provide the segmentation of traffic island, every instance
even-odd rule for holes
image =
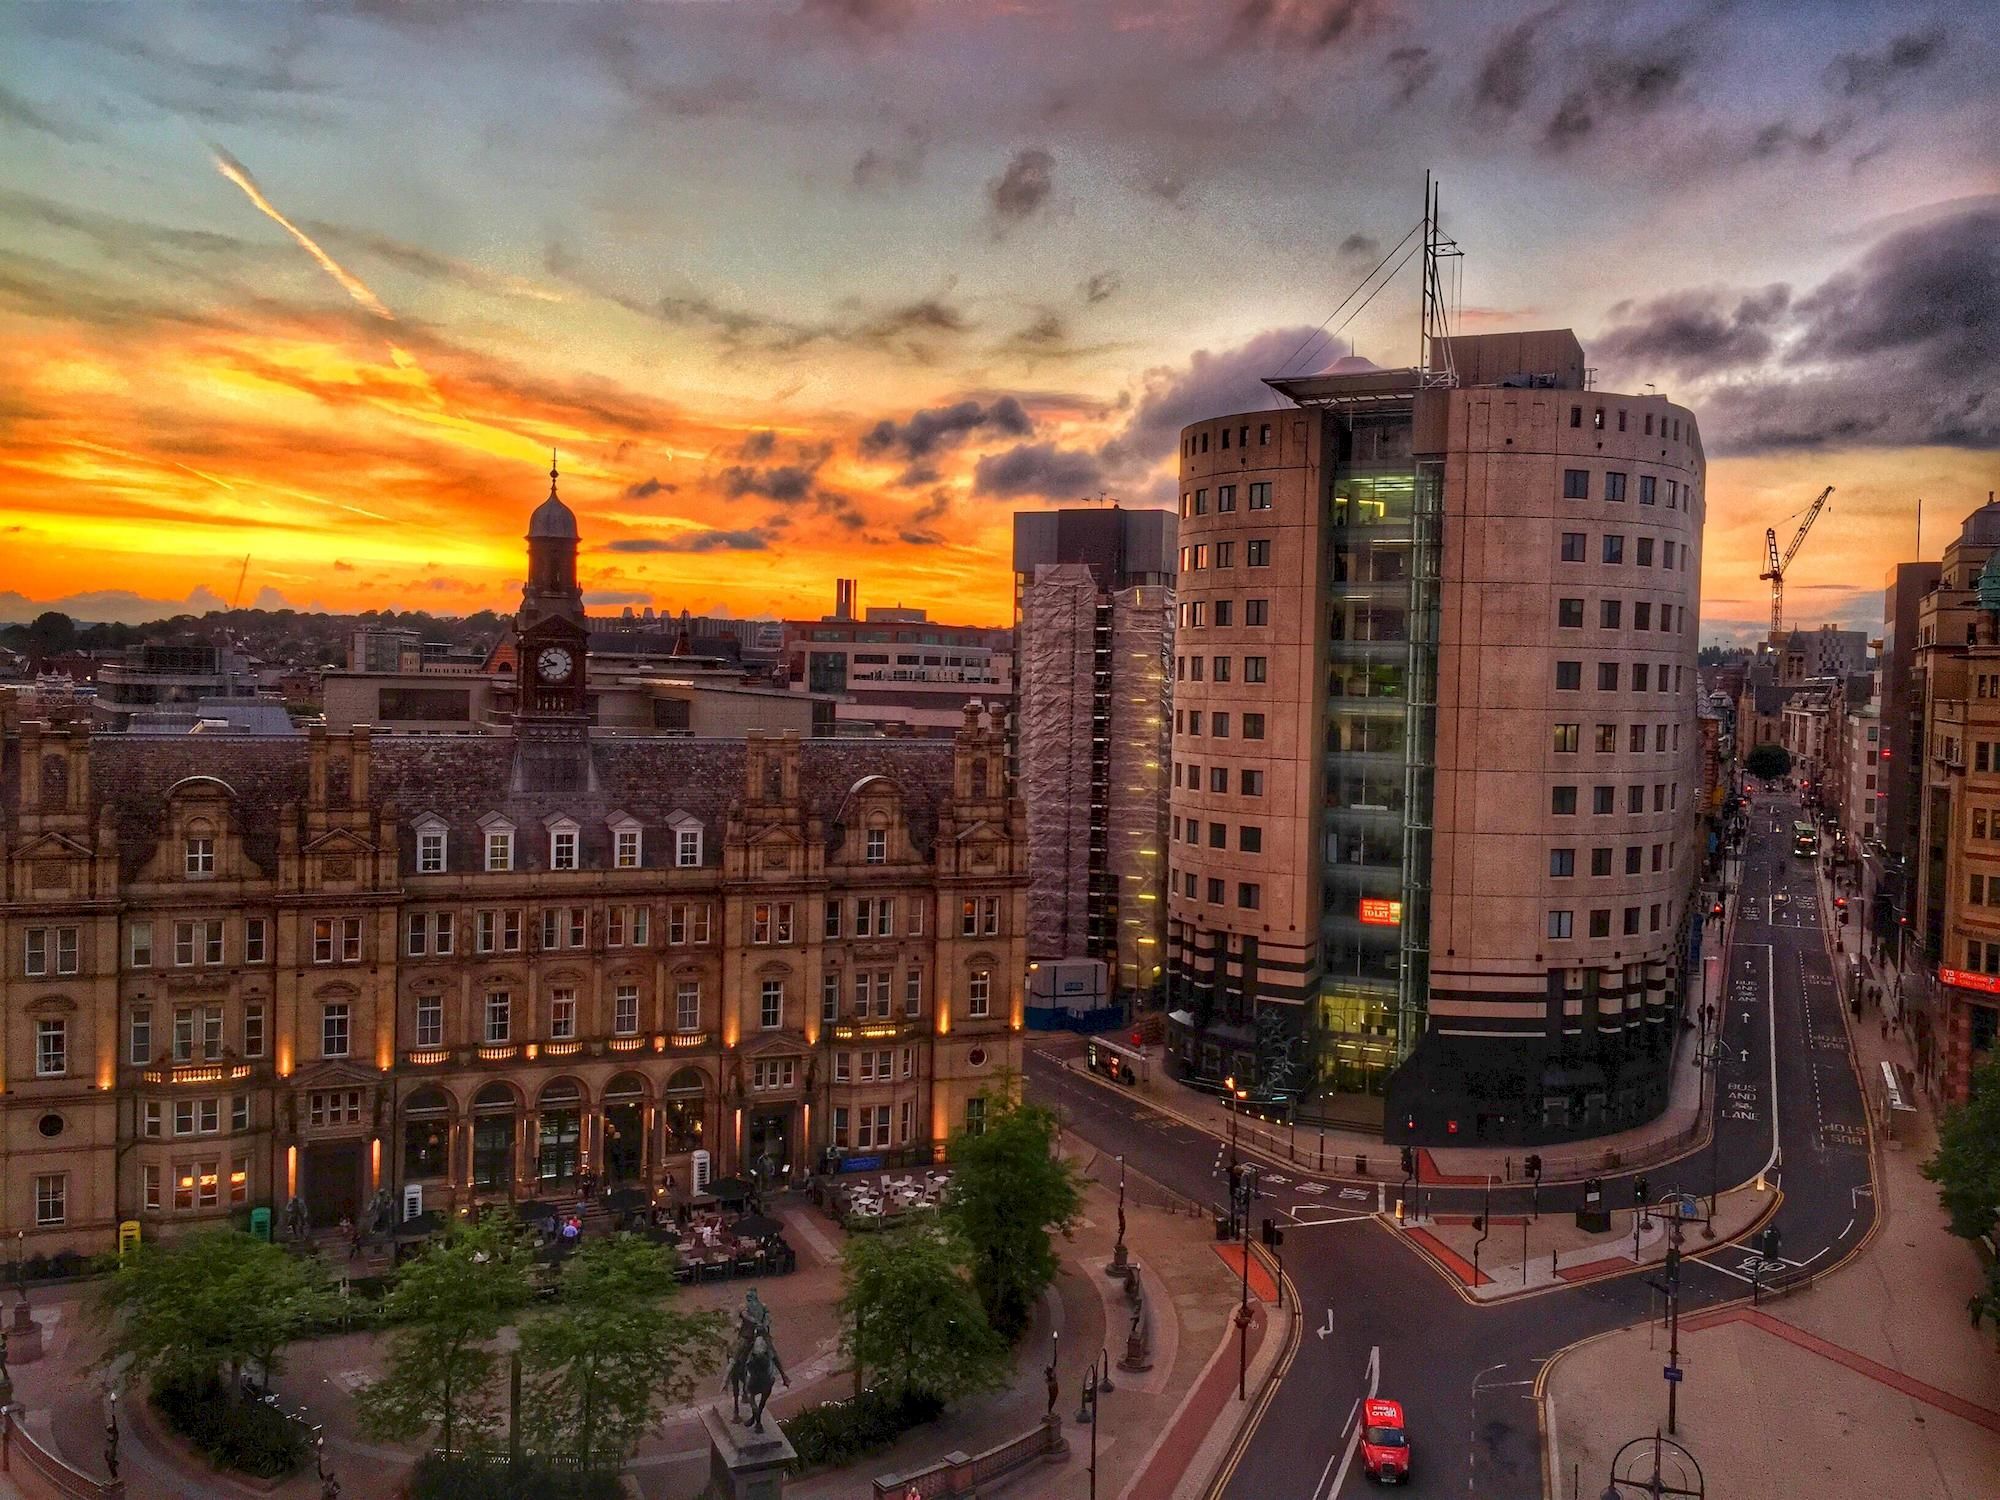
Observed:
[[[1386,1215],[1383,1221],[1399,1231],[1403,1244],[1422,1255],[1466,1297],[1486,1303],[1660,1266],[1673,1244],[1673,1224],[1681,1224],[1679,1251],[1689,1258],[1713,1252],[1719,1245],[1736,1257],[1748,1252],[1727,1250],[1728,1245],[1750,1234],[1772,1213],[1783,1196],[1774,1188],[1749,1185],[1720,1194],[1714,1218],[1707,1218],[1705,1198],[1695,1204],[1697,1217],[1674,1219],[1663,1204],[1642,1216],[1631,1210],[1612,1213],[1613,1230],[1597,1235],[1578,1228],[1574,1214],[1550,1212],[1534,1218],[1502,1214],[1485,1223],[1479,1215],[1455,1214],[1400,1224]]]

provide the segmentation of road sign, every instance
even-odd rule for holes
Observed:
[[[1680,1383],[1683,1377],[1683,1371],[1679,1368],[1671,1365],[1664,1368],[1664,1378],[1671,1383]]]

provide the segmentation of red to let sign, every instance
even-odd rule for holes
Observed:
[[[1944,967],[1940,967],[1937,972],[1938,979],[1946,984],[1993,993],[2000,993],[2000,977]]]
[[[1402,901],[1383,898],[1362,898],[1359,903],[1359,919],[1363,924],[1392,926],[1399,925],[1402,919]]]

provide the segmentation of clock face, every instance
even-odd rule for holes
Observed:
[[[573,662],[569,651],[559,646],[551,646],[542,650],[537,658],[538,673],[546,682],[564,682],[571,673]]]

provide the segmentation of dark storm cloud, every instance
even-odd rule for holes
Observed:
[[[1105,473],[1098,457],[1088,452],[1063,449],[1051,443],[1022,444],[1001,453],[984,456],[976,464],[973,493],[996,498],[1040,497],[1054,499],[1075,499],[1101,490]]]
[[[1001,176],[988,184],[989,204],[996,218],[1004,225],[1023,222],[1042,207],[1053,190],[1054,157],[1043,148],[1024,148],[1016,153]]]
[[[767,429],[749,434],[743,441],[738,450],[738,456],[746,460],[760,461],[769,457],[776,451],[776,431]]]
[[[914,14],[914,0],[802,0],[799,12],[802,16],[821,20],[857,34],[876,35],[898,31],[910,22]]]
[[[1385,0],[1242,0],[1232,19],[1229,35],[1232,42],[1239,45],[1260,41],[1319,50],[1356,36],[1390,12]]]
[[[1510,117],[1522,108],[1536,84],[1538,34],[1561,7],[1553,6],[1534,13],[1503,33],[1482,61],[1474,82],[1474,102],[1481,110]]]
[[[1083,285],[1082,291],[1085,302],[1092,305],[1106,301],[1122,287],[1122,278],[1116,270],[1107,270],[1092,275]]]
[[[1774,287],[1730,303],[1717,293],[1699,293],[1648,304],[1639,320],[1613,329],[1593,346],[1624,350],[1635,371],[1678,371],[1714,402],[1708,428],[1716,451],[1761,451],[1828,446],[1910,446],[1936,444],[1989,449],[2000,445],[2000,208],[1983,207],[1891,234],[1805,296],[1789,297]],[[1682,310],[1682,322],[1657,315],[1663,304]],[[1705,362],[1698,354],[1704,339],[1713,342],[1715,358]],[[1768,337],[1769,353],[1760,359],[1752,352]]]
[[[1234,347],[1219,351],[1196,350],[1185,366],[1153,368],[1144,377],[1142,394],[1126,427],[1102,452],[1110,464],[1150,466],[1176,453],[1180,428],[1201,419],[1229,413],[1279,407],[1286,403],[1262,381],[1286,371],[1296,374],[1315,370],[1325,363],[1327,355],[1309,344],[1315,331],[1305,326],[1267,330]]]
[[[725,468],[720,475],[725,492],[731,497],[757,496],[785,504],[793,504],[810,498],[818,465],[786,465],[764,468],[738,465]]]
[[[1542,136],[1545,148],[1560,152],[1580,143],[1598,128],[1600,121],[1611,120],[1626,128],[1671,103],[1686,79],[1694,59],[1691,47],[1666,40],[1655,46],[1630,53],[1608,55],[1594,66],[1586,83],[1573,87],[1565,95]]]
[[[72,144],[86,143],[99,139],[93,133],[48,114],[21,96],[0,85],[0,121],[46,134]]]
[[[1790,304],[1790,288],[1779,284],[1745,296],[1709,291],[1680,291],[1637,305],[1622,303],[1611,309],[1613,317],[1628,317],[1593,341],[1593,346],[1611,359],[1650,369],[1664,369],[1686,377],[1761,362],[1773,351],[1775,326]]]
[[[1397,103],[1406,105],[1431,82],[1439,68],[1439,62],[1429,48],[1413,45],[1395,47],[1387,55],[1388,63],[1397,80]]]
[[[918,127],[907,128],[898,141],[888,146],[866,148],[852,168],[852,184],[859,191],[913,186],[919,181],[928,147],[927,137]]]
[[[631,554],[676,553],[703,553],[715,551],[736,551],[767,550],[770,539],[767,529],[754,527],[740,530],[707,530],[684,533],[666,538],[635,538],[614,540],[606,544],[606,551]]]
[[[894,452],[914,461],[943,447],[953,445],[972,433],[985,431],[1008,436],[1025,437],[1033,433],[1033,421],[1015,397],[1005,395],[988,404],[968,399],[951,405],[919,410],[903,423],[883,418],[860,439],[860,450],[869,457]]]
[[[678,486],[655,477],[650,477],[629,486],[621,493],[624,499],[644,499],[665,493],[669,494],[677,492]]]
[[[1900,35],[1888,42],[1879,52],[1849,52],[1838,55],[1825,71],[1828,86],[1845,97],[1865,97],[1884,102],[1907,79],[1930,68],[1944,56],[1946,38],[1941,28],[1926,32]]]

